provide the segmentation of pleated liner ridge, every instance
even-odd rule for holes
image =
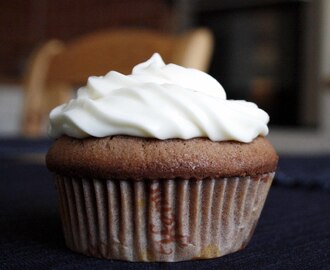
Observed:
[[[249,177],[194,180],[163,180],[138,181],[116,180],[79,179],[68,178],[56,175],[55,180],[59,196],[60,210],[66,243],[70,249],[87,255],[105,258],[132,261],[178,261],[219,257],[245,247],[252,235],[265,201],[274,173],[270,173],[254,177]]]

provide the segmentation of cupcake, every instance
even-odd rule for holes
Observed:
[[[274,175],[278,158],[274,149],[265,138],[268,132],[268,115],[254,104],[246,101],[227,100],[225,91],[217,81],[206,73],[172,64],[165,65],[159,54],[154,54],[149,60],[134,67],[130,75],[125,75],[112,71],[102,77],[90,77],[86,86],[79,88],[76,98],[56,108],[51,112],[49,133],[55,140],[46,157],[47,167],[54,173],[65,240],[68,247],[74,251],[96,257],[132,261],[179,261],[219,257],[243,249],[250,239],[258,220]]]

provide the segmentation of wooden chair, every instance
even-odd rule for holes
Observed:
[[[125,29],[105,31],[87,35],[66,44],[58,40],[49,41],[39,48],[32,56],[27,68],[24,80],[25,97],[23,106],[22,131],[23,135],[31,137],[44,136],[49,112],[54,107],[65,102],[72,97],[73,89],[85,84],[89,76],[93,75],[97,76],[104,75],[111,70],[115,70],[125,74],[129,74],[133,66],[148,59],[155,52],[159,52],[167,63],[172,62],[187,67],[191,67],[206,71],[212,54],[213,42],[211,33],[206,29],[200,28],[181,35],[171,35],[147,30],[135,29]]]

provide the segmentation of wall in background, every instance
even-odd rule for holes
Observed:
[[[0,136],[18,136],[20,131],[21,116],[22,112],[23,96],[23,92],[21,86],[12,84],[0,84]]]
[[[33,49],[50,39],[60,39],[66,41],[86,33],[106,28],[121,27],[144,27],[167,31],[171,30],[172,24],[170,4],[164,0],[92,0],[72,0],[68,1],[64,0],[12,0],[8,1],[0,1],[0,80],[4,78],[17,80],[23,71],[28,57]]]
[[[295,153],[308,152],[315,153],[330,152],[330,89],[326,89],[324,84],[321,83],[326,78],[330,78],[330,1],[327,0],[323,0],[321,10],[322,10],[321,27],[321,41],[320,64],[320,70],[321,90],[319,103],[320,109],[320,125],[317,130],[286,129],[277,128],[271,131],[269,138],[280,152]]]

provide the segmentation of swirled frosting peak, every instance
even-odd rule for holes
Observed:
[[[207,137],[211,140],[215,141],[234,140],[244,142],[250,142],[259,135],[265,136],[268,132],[267,124],[270,117],[253,103],[240,100],[227,100],[223,87],[211,76],[199,70],[186,68],[173,64],[166,65],[159,54],[155,53],[149,60],[134,67],[131,75],[124,75],[114,71],[100,77],[89,77],[87,85],[78,89],[77,98],[71,100],[66,104],[60,105],[51,111],[49,133],[51,137],[56,138],[64,134],[75,138],[96,137],[102,137],[116,135],[125,135],[163,139],[177,138],[186,139],[197,137]]]

